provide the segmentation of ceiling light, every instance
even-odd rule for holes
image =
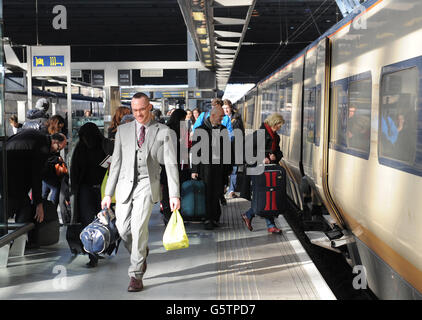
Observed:
[[[203,35],[207,34],[207,32],[206,28],[202,27],[200,27],[196,29],[197,33],[198,34]]]
[[[197,21],[205,21],[205,17],[203,12],[194,12],[196,11],[192,12],[193,19]]]

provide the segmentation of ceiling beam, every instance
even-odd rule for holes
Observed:
[[[242,33],[238,32],[227,31],[215,30],[215,34],[221,37],[226,37],[233,38],[238,37],[239,39],[242,35]]]
[[[214,21],[218,23],[216,24],[229,25],[241,25],[245,24],[245,21],[247,20],[234,18],[218,17],[214,17]]]
[[[254,1],[255,0],[216,0],[214,1],[220,5],[227,7],[240,6],[251,6]]]

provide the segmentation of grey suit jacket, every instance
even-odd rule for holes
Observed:
[[[153,203],[160,201],[162,197],[160,185],[160,175],[161,169],[160,164],[164,164],[168,179],[169,197],[180,197],[179,190],[179,175],[177,165],[177,149],[176,144],[177,138],[174,132],[164,125],[153,120],[148,128],[145,140],[147,156],[147,166],[152,198]],[[115,143],[109,175],[105,191],[105,195],[112,196],[115,192],[116,202],[121,203],[125,203],[130,200],[130,196],[136,182],[136,144],[137,142],[135,121],[125,124],[119,126],[115,138]]]

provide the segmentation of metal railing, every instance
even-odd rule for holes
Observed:
[[[7,226],[9,230],[13,230],[13,231],[5,235],[0,238],[0,248],[8,244],[22,235],[28,232],[34,228],[35,224],[31,222],[32,223],[16,223],[8,224]],[[0,224],[1,228],[2,224]]]

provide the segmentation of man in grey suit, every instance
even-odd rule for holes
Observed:
[[[119,126],[115,138],[114,150],[104,197],[101,204],[102,208],[110,207],[112,196],[115,192],[116,204],[116,224],[120,235],[126,247],[131,254],[129,272],[130,281],[128,291],[132,292],[141,291],[143,287],[142,279],[147,267],[146,260],[148,253],[148,223],[154,203],[161,200],[160,178],[161,164],[165,165],[168,180],[170,207],[172,211],[180,208],[179,181],[177,163],[177,157],[175,135],[168,127],[153,120],[151,112],[152,108],[148,96],[142,93],[136,93],[133,97],[131,103],[132,112],[136,120]]]

